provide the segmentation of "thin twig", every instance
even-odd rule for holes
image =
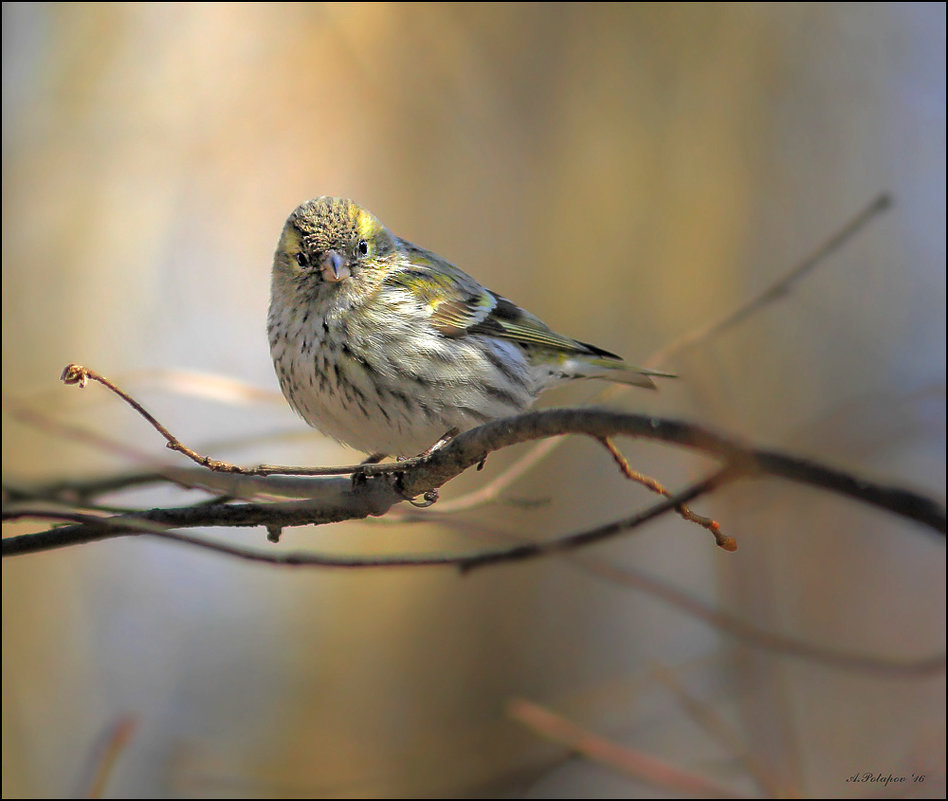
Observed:
[[[197,453],[183,444],[175,437],[152,415],[136,400],[107,378],[84,366],[72,363],[65,367],[61,376],[63,382],[70,385],[74,384],[83,389],[89,379],[93,380],[101,384],[117,395],[136,410],[143,417],[165,438],[169,449],[180,452],[197,463],[210,469],[225,472],[243,472],[228,464]]]
[[[908,659],[901,659],[834,648],[761,628],[737,615],[720,609],[658,578],[635,568],[620,566],[583,554],[575,553],[568,556],[567,563],[583,571],[621,586],[641,591],[698,620],[720,633],[744,643],[753,648],[791,657],[818,662],[830,667],[911,678],[921,678],[945,671],[946,653]]]
[[[760,628],[733,613],[723,611],[664,580],[639,570],[615,565],[584,552],[576,552],[564,556],[562,561],[575,569],[625,588],[640,591],[688,616],[692,617],[722,634],[736,639],[753,648],[814,662],[833,668],[858,671],[898,678],[923,678],[945,671],[946,653],[911,658],[896,658],[825,646],[806,640]],[[533,541],[528,538],[458,517],[445,519],[435,518],[429,513],[408,512],[398,516],[399,509],[393,509],[391,513],[371,521],[377,523],[391,522],[396,516],[399,523],[429,523],[465,532],[482,540],[486,534],[498,541],[520,544]]]
[[[718,335],[755,313],[765,306],[785,296],[794,284],[806,276],[849,241],[879,215],[891,208],[893,200],[888,193],[882,193],[845,225],[825,241],[810,255],[759,293],[741,304],[717,320],[686,333],[661,349],[645,361],[645,366],[655,367],[666,363],[672,356]]]
[[[609,437],[603,437],[598,440],[609,452],[625,477],[638,483],[653,492],[671,498],[671,493],[657,480],[631,468],[628,462]],[[698,514],[693,511],[684,503],[676,507],[676,512],[685,520],[699,525],[712,533],[718,546],[729,551],[737,551],[737,542],[733,537],[723,533],[718,522],[710,518]]]
[[[64,368],[61,379],[65,383],[83,388],[88,380],[93,380],[101,384],[117,395],[139,413],[166,441],[167,448],[181,453],[196,463],[213,471],[254,476],[285,475],[306,476],[333,476],[360,473],[366,476],[398,473],[424,458],[417,457],[393,464],[363,464],[328,467],[305,467],[270,465],[264,464],[253,467],[243,467],[200,454],[183,443],[176,437],[136,400],[106,377],[87,367],[72,362]]]
[[[779,797],[779,786],[776,780],[763,762],[723,717],[709,704],[694,696],[687,690],[674,672],[665,666],[657,664],[653,672],[659,682],[672,692],[687,714],[718,744],[745,764],[748,775],[753,778],[765,797],[775,798]]]
[[[516,698],[508,702],[507,709],[508,716],[545,738],[557,743],[593,761],[619,771],[636,779],[663,789],[668,789],[701,798],[706,797],[734,798],[741,797],[729,788],[640,751],[616,743],[579,726],[566,718],[527,700]]]
[[[128,460],[154,462],[153,455],[134,448],[119,439],[106,436],[79,425],[63,422],[35,409],[23,401],[4,396],[2,400],[3,409],[14,418],[46,433],[89,445],[100,452],[111,453]]]
[[[946,662],[945,653],[911,659],[898,659],[849,651],[821,645],[761,628],[731,613],[722,611],[655,577],[633,568],[621,567],[582,554],[570,554],[568,564],[622,586],[642,591],[717,630],[754,648],[847,670],[856,670],[890,676],[923,677],[944,671]],[[484,565],[484,557],[491,556],[490,564],[505,561],[503,554],[517,554],[513,558],[527,558],[522,549],[531,549],[534,558],[556,550],[568,551],[597,540],[572,542],[585,533],[570,535],[552,543],[521,542],[513,548],[472,555],[421,557],[401,556],[378,558],[328,556],[303,552],[278,553],[257,551],[172,531],[164,525],[138,517],[130,522],[130,516],[122,520],[83,512],[46,509],[23,509],[3,514],[6,520],[31,518],[68,521],[95,526],[114,527],[114,537],[123,534],[148,534],[248,560],[284,566],[312,566],[346,568],[377,567],[456,566],[463,570]],[[647,509],[645,514],[626,519],[627,527],[613,532],[630,531],[653,516]],[[664,504],[665,512],[674,506]],[[4,539],[5,544],[19,538]]]
[[[96,744],[90,758],[90,765],[81,785],[83,792],[76,797],[96,799],[103,796],[120,757],[130,743],[138,724],[137,717],[129,715],[124,715],[111,722]]]

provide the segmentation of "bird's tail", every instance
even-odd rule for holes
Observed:
[[[652,389],[658,389],[651,377],[676,378],[674,374],[628,364],[620,359],[607,357],[592,357],[584,355],[578,355],[567,360],[561,365],[569,377],[600,379]]]

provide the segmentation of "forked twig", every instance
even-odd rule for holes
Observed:
[[[629,479],[637,482],[651,491],[666,497],[672,497],[671,493],[656,479],[634,470],[609,437],[602,437],[597,439],[608,450],[624,475]],[[678,514],[685,520],[698,524],[712,533],[718,546],[729,551],[737,551],[737,543],[734,538],[723,533],[718,522],[710,518],[697,514],[684,504],[680,504],[674,508]]]

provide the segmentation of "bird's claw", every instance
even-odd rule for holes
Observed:
[[[421,497],[422,501],[415,498],[409,498],[407,501],[417,508],[426,508],[431,506],[439,499],[439,490],[436,488],[426,491]]]

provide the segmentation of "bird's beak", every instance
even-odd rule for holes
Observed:
[[[349,277],[351,273],[344,257],[335,251],[329,250],[324,253],[320,262],[320,270],[324,279],[329,282],[339,282]]]

